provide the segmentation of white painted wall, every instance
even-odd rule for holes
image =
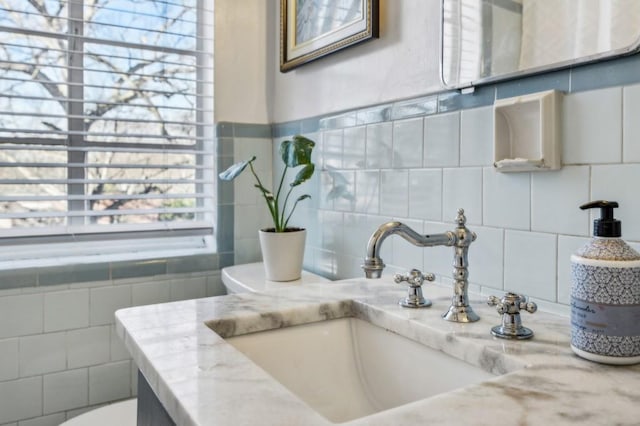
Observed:
[[[283,122],[431,93],[440,90],[439,61],[440,0],[380,0],[380,39],[351,47],[286,73],[279,72],[279,0],[217,0],[216,5],[216,122],[225,121],[258,123]]]
[[[284,74],[279,72],[279,62],[275,64],[273,70],[275,95],[273,99],[273,120],[279,122],[297,119],[410,97],[440,90],[439,59],[440,0],[380,0],[380,39],[351,47]],[[278,30],[276,25],[274,43],[279,43]],[[279,0],[270,0],[273,5]]]
[[[271,52],[272,43],[268,40],[273,37],[272,24],[266,16],[275,15],[275,11],[268,10],[278,1],[248,0],[216,0],[215,5],[215,122],[223,121],[257,123],[269,123],[271,109],[269,88],[271,79],[267,70],[272,69],[275,58],[275,52]]]

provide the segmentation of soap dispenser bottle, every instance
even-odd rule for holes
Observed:
[[[578,356],[601,363],[622,365],[640,363],[640,254],[621,239],[621,222],[614,218],[613,210],[618,207],[618,202],[601,200],[588,203],[579,207],[583,209],[601,208],[601,218],[594,221],[594,238],[571,257],[571,275],[572,279],[571,302],[571,348]]]

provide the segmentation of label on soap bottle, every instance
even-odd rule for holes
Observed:
[[[616,305],[596,303],[580,300],[572,296],[571,301],[571,322],[572,326],[584,332],[607,336],[640,336],[640,305]]]

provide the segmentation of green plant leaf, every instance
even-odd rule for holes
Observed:
[[[286,140],[281,143],[280,148],[280,152],[283,162],[289,167],[296,167],[300,165],[311,164],[311,156],[312,150],[315,145],[313,141],[297,134],[292,140]]]
[[[294,187],[310,179],[314,172],[315,166],[311,161],[312,152],[315,142],[300,135],[296,135],[290,140],[283,141],[280,145],[280,153],[285,166],[282,171],[275,193],[265,187],[257,174],[253,162],[257,159],[254,155],[250,160],[237,163],[231,166],[219,175],[220,179],[228,181],[232,180],[241,174],[248,166],[256,182],[254,186],[259,190],[271,215],[276,232],[284,232],[298,202],[311,197],[307,195],[300,196],[289,210],[288,202]],[[282,191],[284,183],[290,176],[287,170],[302,166],[296,175],[294,181],[290,184],[285,196]]]
[[[256,158],[254,155],[250,160],[246,161],[242,161],[234,164],[224,171],[219,174],[219,177],[221,180],[230,181],[240,175],[251,162],[253,162]]]
[[[304,166],[297,174],[294,181],[290,183],[291,187],[297,186],[311,178],[313,174],[315,169],[315,164],[311,163]]]

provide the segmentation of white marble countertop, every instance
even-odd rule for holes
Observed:
[[[494,308],[485,305],[485,298],[470,296],[471,304],[482,320],[469,324],[450,323],[439,318],[448,307],[453,290],[438,286],[425,287],[425,296],[433,301],[433,307],[415,310],[398,307],[397,301],[406,292],[388,277],[378,280],[355,279],[266,292],[215,297],[124,309],[116,312],[116,328],[136,363],[163,405],[178,425],[250,425],[307,426],[331,424],[225,341],[223,337],[346,316],[355,316],[419,341],[501,375],[489,381],[415,402],[345,423],[349,425],[497,425],[640,425],[640,365],[623,367],[600,365],[575,356],[569,346],[569,319],[548,313],[523,314],[523,323],[536,333],[530,341],[510,341],[490,336],[490,328],[501,321]]]

